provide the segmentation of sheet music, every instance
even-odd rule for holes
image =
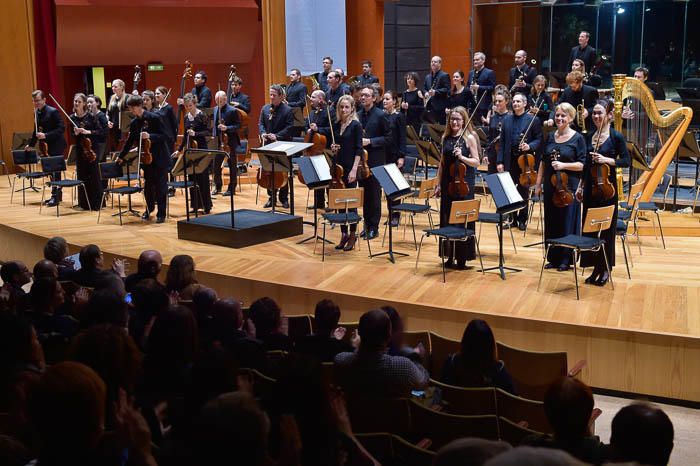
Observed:
[[[273,148],[276,151],[286,152],[290,149],[294,147],[294,144],[290,144],[289,143],[285,144],[279,144]]]
[[[398,167],[397,165],[392,163],[384,166],[387,173],[390,177],[394,183],[398,191],[402,191],[406,189],[410,189],[410,186]]]
[[[319,181],[328,181],[332,179],[330,171],[330,167],[324,155],[320,155],[318,156],[311,156],[310,158],[312,165],[313,165],[317,175],[319,176]]]
[[[510,204],[523,201],[522,197],[518,191],[512,179],[510,174],[506,172],[507,173],[498,173],[499,180],[506,196]]]

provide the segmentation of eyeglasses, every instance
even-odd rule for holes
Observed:
[[[464,121],[462,117],[452,117],[451,116],[450,121]]]

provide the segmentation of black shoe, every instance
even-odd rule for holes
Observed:
[[[349,234],[347,233],[343,233],[340,241],[335,247],[336,250],[340,250],[344,249],[346,244],[347,244],[349,238]]]
[[[600,274],[599,273],[597,270],[594,270],[592,274],[588,277],[585,279],[585,283],[588,284],[595,284],[595,283],[598,279]]]
[[[367,233],[366,230],[363,229],[360,234],[361,239],[362,238],[365,238]]]
[[[547,263],[544,267],[544,269],[552,269],[558,267],[555,264],[551,263]]]
[[[173,188],[169,188],[168,191],[168,197],[174,197],[175,195],[176,190]]]
[[[455,269],[460,270],[466,270],[466,263],[457,262],[455,266]]]
[[[161,224],[165,222],[165,217],[157,217],[156,222],[157,224]]]
[[[227,197],[231,196],[232,195],[232,191],[230,190],[228,190],[224,192],[223,191],[222,196]]]
[[[204,214],[206,215],[210,214],[212,209],[210,208],[206,208],[208,209],[204,209]]]
[[[571,267],[570,268],[569,264],[560,264],[562,265],[558,266],[557,270],[561,272],[568,271],[569,271]]]
[[[53,197],[49,199],[49,200],[46,204],[47,207],[53,207],[57,206],[60,202],[61,201],[54,197]]]
[[[286,201],[281,201],[282,208],[289,209],[290,207],[289,202],[285,200]]]
[[[377,237],[378,235],[378,231],[376,230],[369,230],[367,237],[368,240],[371,240]]]
[[[518,229],[521,231],[525,231],[527,227],[525,222],[518,222]]]
[[[212,189],[211,196],[215,196],[221,193],[220,189],[216,188],[213,191]]]
[[[273,200],[269,199],[264,206],[264,208],[271,208],[272,206],[272,201]]]
[[[457,267],[452,259],[447,259],[449,260],[444,261],[444,267],[447,269],[454,269]]]
[[[141,219],[144,220],[148,220],[150,216],[150,213],[147,211],[146,211],[142,214]]]
[[[191,214],[195,214],[200,211],[202,210],[200,209],[192,209],[188,212]]]
[[[609,274],[607,270],[604,270],[601,275],[594,283],[597,286],[601,286],[601,287],[605,285],[609,279]]]

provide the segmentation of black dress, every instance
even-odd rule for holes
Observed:
[[[74,113],[69,117],[78,126],[94,133],[90,135],[83,135],[73,136],[75,144],[76,156],[76,164],[77,178],[83,182],[85,186],[85,191],[81,188],[78,188],[78,204],[83,209],[99,210],[103,187],[99,174],[98,166],[99,158],[89,162],[82,146],[82,142],[83,138],[89,138],[91,142],[93,150],[98,157],[96,138],[99,131],[99,124],[96,116],[90,113],[86,113],[80,117]],[[87,198],[84,192],[87,192]]]
[[[556,207],[553,202],[555,188],[550,179],[555,172],[552,167],[552,153],[556,148],[560,154],[559,161],[566,163],[579,162],[584,165],[586,161],[586,145],[584,137],[580,133],[576,133],[568,140],[559,144],[555,140],[555,133],[550,133],[545,147],[545,155],[542,160],[544,168],[544,214],[545,218],[544,229],[545,240],[563,237],[570,234],[580,234],[581,229],[580,218],[580,203],[575,199],[569,206],[562,208]],[[572,264],[572,250],[565,248],[551,247],[546,261],[556,266]],[[568,189],[573,195],[577,188],[582,172],[567,170],[563,171],[568,175]]]
[[[184,117],[184,130],[185,136],[180,146],[180,151],[184,151],[184,145],[188,138],[187,131],[192,128],[196,135],[189,137],[190,141],[196,141],[199,149],[207,149],[207,142],[206,137],[210,135],[208,127],[208,118],[204,112],[198,111],[194,117],[190,113],[186,113]],[[198,188],[190,188],[190,205],[192,210],[202,209],[206,212],[211,211],[212,205],[211,194],[209,188],[209,170],[202,171],[204,172],[189,178],[193,180]],[[198,191],[201,199],[197,197]]]
[[[528,107],[539,107],[540,109],[536,115],[539,119],[544,129],[544,123],[551,118],[553,120],[554,105],[551,97],[545,90],[538,94],[533,91],[528,97]]]
[[[408,108],[405,112],[407,124],[412,126],[417,134],[420,130],[421,122],[421,118],[424,108],[423,101],[418,94],[418,89],[411,91],[404,91],[402,99],[402,103],[404,102],[408,103]]]
[[[448,99],[448,108],[454,108],[459,106],[463,107],[469,111],[470,116],[476,106],[476,101],[470,89],[466,87],[464,87],[461,92],[456,93],[452,90]]]
[[[113,95],[107,108],[107,114],[109,121],[113,123],[113,127],[109,131],[110,139],[108,143],[109,151],[116,151],[122,136],[121,117],[122,112],[127,111],[128,109],[126,104],[128,99],[128,96],[125,92],[120,99]]]
[[[95,115],[97,122],[97,128],[93,132],[93,147],[97,155],[97,160],[101,162],[105,161],[107,145],[108,125],[107,118],[104,112],[98,111]]]
[[[488,136],[489,142],[485,150],[488,160],[488,174],[497,173],[497,154],[503,138],[501,137],[503,122],[504,118],[510,113],[507,111],[503,113],[492,112],[489,121]]]
[[[609,264],[611,268],[615,265],[615,245],[616,235],[615,230],[617,222],[617,193],[610,199],[606,200],[594,198],[592,194],[593,183],[597,181],[592,175],[591,170],[592,162],[588,156],[583,174],[583,217],[585,221],[587,209],[615,205],[614,214],[610,228],[602,231],[600,236],[605,242],[605,250]],[[622,168],[630,166],[630,159],[625,140],[622,134],[611,128],[609,138],[598,148],[597,152],[606,157],[615,159],[616,166],[610,166],[609,182],[616,187],[616,167]],[[582,267],[596,266],[600,269],[605,269],[604,257],[599,253],[582,252],[580,263]],[[593,151],[596,140],[592,133],[588,143],[588,152]],[[597,237],[597,233],[583,233],[587,236]]]
[[[449,225],[450,212],[453,201],[474,199],[474,191],[476,170],[474,167],[467,165],[465,180],[469,187],[469,191],[466,196],[462,197],[458,195],[453,197],[449,195],[448,187],[452,179],[450,176],[450,169],[457,159],[453,156],[453,151],[458,138],[454,136],[448,136],[443,142],[442,158],[443,162],[442,171],[440,182],[441,193],[440,204],[440,227],[445,227]],[[446,259],[454,259],[458,266],[464,265],[466,261],[476,259],[476,252],[474,239],[470,238],[467,242],[459,241],[454,243],[455,246],[453,251],[445,244],[445,251]],[[461,142],[463,156],[470,150],[465,142]],[[467,228],[471,229],[475,229],[475,222],[471,222],[467,224]]]

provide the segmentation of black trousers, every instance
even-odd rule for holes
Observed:
[[[166,168],[154,167],[148,167],[144,169],[144,194],[148,211],[153,212],[157,206],[157,218],[165,218],[166,214],[168,170]]]
[[[379,222],[381,217],[381,188],[379,183],[373,175],[368,178],[359,182],[359,185],[364,188],[364,194],[363,213],[366,226],[368,230],[373,230],[378,231]]]
[[[199,209],[210,210],[212,206],[211,194],[209,190],[209,175],[207,170],[202,173],[194,176],[188,175],[191,182],[194,182],[198,189],[194,187],[190,188],[190,205],[192,210]]]
[[[215,189],[221,191],[223,186],[222,165],[223,161],[228,157],[222,154],[217,154],[214,160],[212,169],[213,173]],[[233,192],[237,185],[237,164],[235,160],[235,150],[232,151],[233,157],[229,159],[228,165],[229,167],[229,182],[227,190]]]
[[[527,202],[526,207],[513,214],[515,220],[527,224],[529,208],[529,199],[530,189],[520,185],[519,180],[521,172],[520,168],[517,162],[517,156],[514,156],[511,161],[510,173],[513,181],[516,185],[517,190],[525,201]],[[517,150],[513,149],[515,153]]]
[[[277,190],[279,193],[279,201],[283,203],[288,202],[289,194],[289,189],[288,184]],[[267,192],[270,199],[272,199],[273,194],[272,190],[268,189]]]

